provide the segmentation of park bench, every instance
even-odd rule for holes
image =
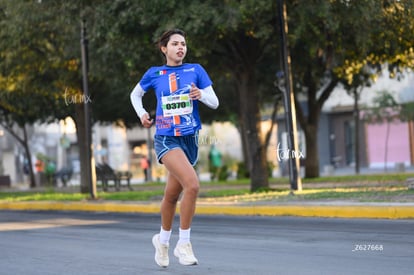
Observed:
[[[11,180],[9,175],[0,175],[0,187],[10,187],[11,185]]]
[[[127,171],[117,171],[115,170],[107,164],[103,163],[104,164],[97,164],[95,168],[96,168],[96,173],[97,181],[100,181],[102,185],[103,190],[106,191],[108,190],[108,186],[110,182],[113,182],[116,190],[119,191],[121,187],[122,183],[122,181],[126,182],[127,187],[131,190],[132,190],[130,183],[132,176],[131,172]]]
[[[65,187],[66,187],[68,182],[71,180],[73,173],[73,169],[70,167],[63,167],[54,174],[54,181],[56,186],[57,181],[55,180],[60,179],[61,183],[62,181],[62,186]]]

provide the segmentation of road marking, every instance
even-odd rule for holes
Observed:
[[[89,225],[110,224],[117,223],[116,221],[106,220],[87,220],[77,219],[62,218],[58,219],[35,220],[20,222],[0,222],[0,231],[6,231],[29,230],[50,228],[64,227],[71,226],[84,226]]]

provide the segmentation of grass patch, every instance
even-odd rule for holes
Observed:
[[[225,189],[221,190],[210,190],[205,192],[201,192],[199,196],[199,197],[204,198],[211,198],[222,197],[231,196],[248,194],[250,193],[249,189],[236,189],[238,190],[232,189]]]
[[[104,192],[98,193],[98,197],[105,200],[127,201],[148,201],[163,196],[163,190],[153,190],[149,191],[134,191],[124,192],[108,193]]]
[[[409,178],[414,177],[414,173],[397,173],[393,174],[391,173],[389,174],[383,174],[361,175],[353,175],[335,176],[319,177],[317,178],[303,179],[303,183],[320,183],[329,182],[333,183],[360,182],[404,182]]]
[[[250,179],[241,179],[225,181],[201,182],[200,198],[209,200],[224,201],[240,200],[244,201],[267,200],[279,200],[283,201],[294,200],[347,200],[370,201],[398,201],[399,197],[402,201],[414,201],[414,190],[409,190],[404,183],[407,179],[414,176],[414,174],[407,174],[390,174],[358,175],[327,177],[323,177],[312,179],[304,179],[304,190],[300,192],[295,192],[294,197],[290,193],[290,189],[284,185],[278,188],[260,190],[256,192],[250,192]],[[14,192],[0,192],[0,201],[80,201],[89,199],[90,194],[82,194],[75,189],[47,189],[44,191],[33,191],[33,190]],[[154,182],[134,186],[135,191],[109,192],[98,192],[97,197],[102,200],[115,201],[148,201],[155,200],[160,201],[163,195],[165,183]],[[345,183],[343,187],[339,188],[325,188],[325,185],[307,188],[306,183]],[[273,178],[269,180],[270,185],[279,184],[289,184],[289,178]],[[367,187],[366,182],[387,182],[398,183],[391,185],[380,185],[373,187]],[[352,183],[352,185],[346,186],[346,183]],[[360,185],[354,186],[359,183]]]
[[[0,193],[0,201],[16,202],[21,201],[79,201],[84,200],[89,198],[89,194],[73,193],[61,193],[52,191],[42,192],[43,193],[37,192],[38,193],[32,192],[20,192],[4,193]]]
[[[358,175],[325,176],[323,177],[311,178],[303,178],[302,181],[304,184],[309,183],[345,183],[368,182],[376,182],[380,183],[387,182],[405,182],[409,178],[414,178],[414,173],[386,173],[382,174]],[[246,185],[250,186],[250,179],[233,179],[235,180],[219,181],[212,181],[204,182],[200,185],[205,186],[209,186],[228,185],[232,186],[239,185]],[[269,183],[273,185],[276,184],[289,184],[290,182],[289,177],[282,177],[278,178],[269,178]]]
[[[62,193],[51,191],[47,192],[38,193],[24,192],[0,193],[0,201],[16,202],[21,201],[80,201],[85,200],[90,198],[90,194],[72,193]],[[141,191],[119,192],[112,193],[106,192],[98,192],[96,196],[100,199],[108,200],[125,201],[147,201],[153,199],[151,198],[162,196],[164,190],[155,190],[153,191]]]
[[[317,200],[343,200],[366,201],[414,201],[414,190],[411,190],[406,187],[402,186],[400,187],[382,187],[360,188],[353,188],[349,187],[343,188],[306,189],[296,193],[292,196],[290,190],[264,190],[256,192],[252,192],[248,189],[221,189],[202,191],[199,196],[202,199],[221,201],[252,201],[265,200],[288,201]],[[73,193],[45,192],[41,193],[23,192],[15,192],[11,193],[0,193],[0,201],[14,202],[25,201],[80,201],[89,199],[89,194]],[[99,199],[111,201],[148,201],[155,200],[160,201],[163,195],[163,190],[117,192],[99,192],[97,195]]]
[[[291,201],[314,201],[318,200],[322,201],[335,200],[343,200],[365,202],[378,202],[383,201],[406,202],[410,202],[414,201],[414,190],[411,190],[406,187],[386,187],[352,188],[349,187],[345,188],[309,189],[294,193],[294,195],[288,190],[279,190],[254,192],[250,192],[247,190],[239,190],[240,192],[233,190],[226,190],[222,192],[215,192],[209,193],[204,199],[208,201],[227,202],[243,202],[266,201],[286,202]]]
[[[220,186],[224,185],[229,186],[246,185],[250,185],[250,179],[246,178],[247,179],[234,179],[223,181],[207,181],[201,182],[201,186]]]
[[[392,188],[368,188],[364,189],[358,188],[335,189],[319,190],[309,190],[312,192],[307,192],[299,193],[295,196],[299,199],[308,200],[345,200],[350,199],[358,201],[388,201],[393,198],[397,201],[404,201],[411,196],[413,196],[410,200],[414,199],[414,190],[411,190],[406,187],[394,187]]]

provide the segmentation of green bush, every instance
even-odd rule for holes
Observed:
[[[223,165],[220,169],[219,171],[218,178],[219,181],[226,181],[228,178],[229,174],[229,170],[227,165]]]
[[[268,177],[271,178],[273,173],[273,169],[275,168],[275,164],[274,166],[273,162],[268,161],[267,164],[268,173]]]
[[[239,162],[237,165],[237,179],[241,179],[250,178],[250,175],[248,170],[244,162]],[[271,177],[275,166],[273,163],[268,161],[267,164],[268,176]]]
[[[241,179],[250,178],[250,175],[248,170],[244,162],[239,162],[237,165],[237,179]]]

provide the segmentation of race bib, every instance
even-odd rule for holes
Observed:
[[[184,115],[189,114],[193,112],[193,106],[192,101],[189,96],[188,94],[183,94],[179,95],[161,96],[162,102],[163,117],[169,117],[178,115]]]

